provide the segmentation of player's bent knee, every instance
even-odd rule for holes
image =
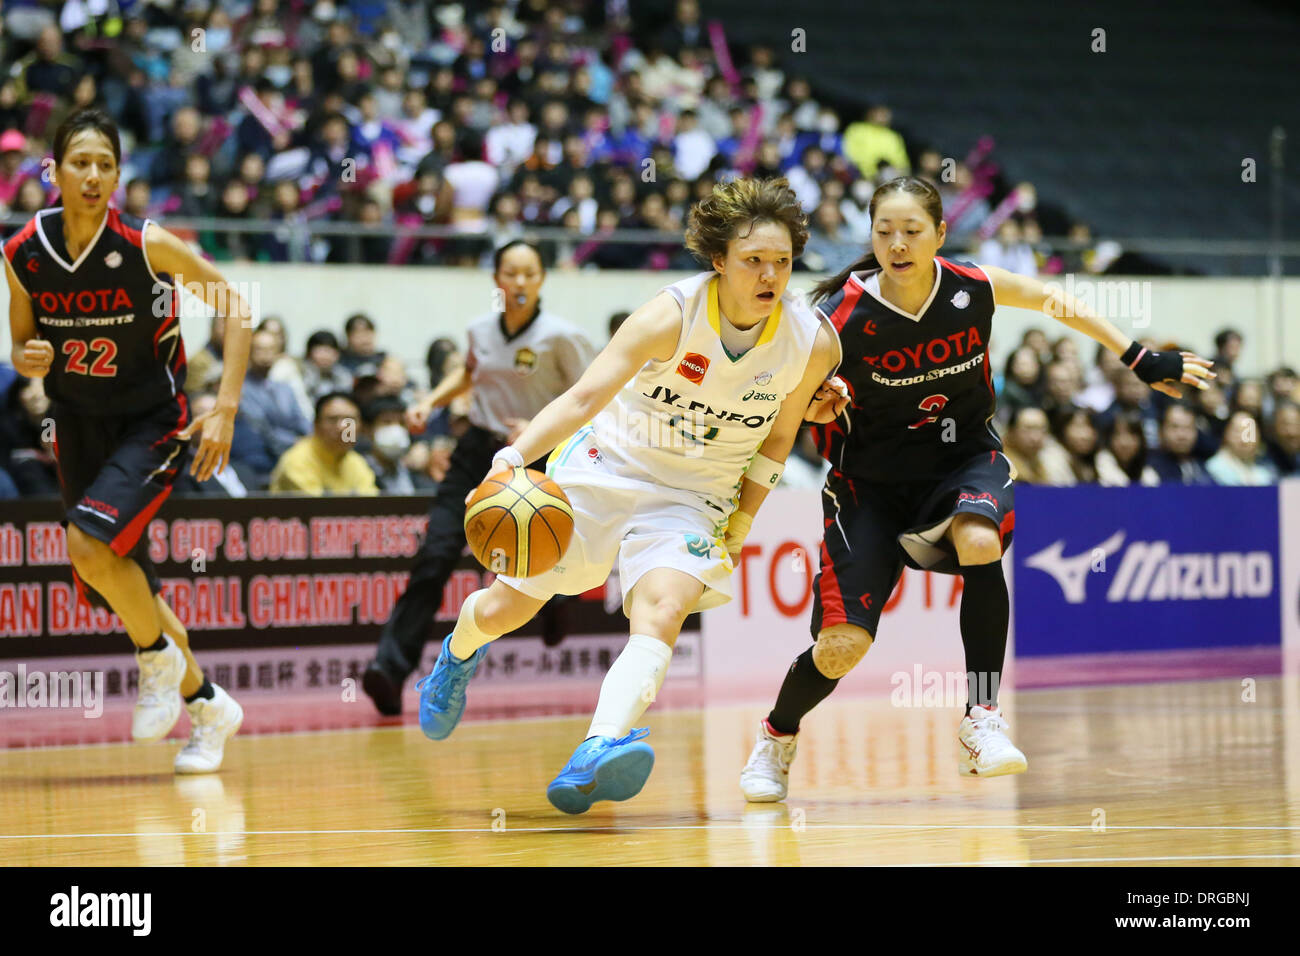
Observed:
[[[504,582],[494,581],[492,585],[480,593],[475,606],[475,622],[479,629],[487,634],[506,634],[524,625],[535,615],[542,602],[508,586]]]
[[[117,557],[108,545],[94,538],[75,525],[69,524],[67,534],[67,544],[69,560],[82,578],[86,580],[95,580],[111,569]]]
[[[822,629],[813,648],[813,660],[819,672],[829,679],[838,679],[848,674],[865,655],[873,643],[871,634],[860,626],[844,623]]]
[[[665,628],[679,630],[690,610],[681,600],[670,596],[662,596],[650,599],[646,611],[647,615],[658,625]]]
[[[964,520],[955,522],[952,531],[952,538],[958,557],[959,563],[963,565],[977,565],[990,563],[999,560],[1002,556],[1002,545],[999,531],[989,520],[973,516]]]
[[[1000,539],[996,531],[992,530],[984,531],[982,529],[967,536],[965,542],[959,542],[957,546],[959,562],[963,565],[979,565],[988,564],[999,560],[1002,556],[1002,551]]]

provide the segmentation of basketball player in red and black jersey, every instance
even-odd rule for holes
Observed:
[[[62,207],[42,210],[4,245],[14,366],[23,376],[44,378],[54,425],[54,444],[64,506],[68,552],[80,598],[116,612],[135,646],[141,679],[132,732],[136,740],[159,740],[173,729],[184,701],[192,722],[192,737],[174,761],[178,773],[212,772],[220,766],[226,740],[237,731],[243,710],[224,690],[207,681],[190,652],[186,631],[159,594],[159,582],[141,541],[146,526],[168,495],[187,458],[188,438],[201,428],[201,443],[189,471],[201,481],[227,463],[251,335],[246,306],[215,270],[159,225],[120,212],[107,204],[118,185],[121,150],[116,124],[102,112],[87,109],[61,123],[53,140],[53,178],[61,193]],[[225,360],[216,409],[191,421],[183,390],[186,368],[174,283],[182,277],[188,289],[202,288],[207,304],[244,319],[226,322]]]
[[[1177,399],[1181,382],[1204,389],[1211,363],[1191,353],[1151,352],[1073,299],[1032,278],[939,257],[946,231],[938,190],[921,179],[899,178],[879,186],[871,199],[872,247],[868,255],[814,290],[813,298],[840,334],[844,358],[839,372],[851,403],[834,421],[816,428],[819,448],[832,466],[823,494],[825,536],[814,586],[813,647],[797,658],[785,678],[775,706],[760,726],[757,743],[741,776],[741,789],[751,801],[784,800],[801,719],[860,661],[875,639],[881,610],[906,565],[963,577],[960,625],[968,672],[968,701],[959,730],[962,774],[986,776],[1024,772],[1027,758],[1010,742],[997,700],[1009,622],[1009,598],[1001,561],[1014,527],[1014,473],[991,422],[996,406],[987,351],[994,309],[1000,305],[1044,312],[1111,349],[1150,386]]]

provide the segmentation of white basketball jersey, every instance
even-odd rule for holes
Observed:
[[[665,288],[683,307],[683,328],[675,354],[666,362],[648,362],[592,421],[598,448],[615,473],[701,496],[724,516],[731,514],[748,464],[768,434],[785,398],[802,380],[822,319],[787,290],[769,317],[756,345],[734,360],[720,341],[721,316],[716,272],[705,272]]]

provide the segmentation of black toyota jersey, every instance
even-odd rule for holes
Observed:
[[[183,386],[186,366],[171,275],[153,273],[145,255],[144,232],[147,221],[108,208],[98,233],[74,263],[69,257],[63,235],[62,207],[43,210],[4,244],[4,252],[31,301],[37,332],[54,346],[55,358],[44,385],[49,397],[60,405],[87,415],[130,415],[170,402]]]
[[[838,375],[848,384],[853,400],[838,420],[815,429],[818,448],[837,471],[872,481],[933,480],[942,478],[982,451],[1001,450],[1001,441],[990,421],[996,405],[988,361],[988,343],[995,304],[990,280],[978,266],[936,257],[937,285],[918,318],[910,316],[878,297],[878,270],[851,274],[844,287],[817,307],[837,329],[844,354]]]

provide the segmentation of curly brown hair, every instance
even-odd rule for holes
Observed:
[[[809,236],[807,219],[795,194],[784,177],[765,179],[742,178],[726,183],[715,185],[710,196],[694,205],[690,210],[685,238],[686,248],[702,261],[711,266],[714,258],[726,256],[728,245],[733,239],[749,234],[755,224],[767,222],[783,225],[788,229],[791,238],[793,258],[801,255]]]

